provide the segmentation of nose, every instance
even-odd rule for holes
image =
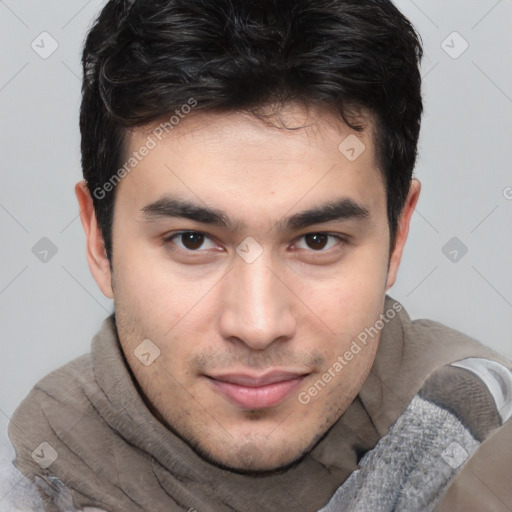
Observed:
[[[293,293],[280,278],[275,271],[271,270],[268,259],[262,255],[252,263],[247,263],[241,258],[235,261],[233,270],[227,275],[223,283],[222,297],[223,305],[220,321],[221,334],[226,339],[240,341],[254,350],[263,350],[276,341],[289,339],[294,336],[296,329],[296,318],[293,308]]]

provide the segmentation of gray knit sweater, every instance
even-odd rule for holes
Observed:
[[[318,512],[429,512],[434,510],[447,487],[484,440],[512,416],[512,373],[505,367],[495,362],[477,358],[468,358],[438,370],[432,375],[404,412],[378,444],[361,459],[359,470],[355,471],[339,489],[327,505]]]

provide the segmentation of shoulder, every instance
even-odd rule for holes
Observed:
[[[38,488],[44,488],[44,481],[52,485],[52,477],[49,468],[63,453],[62,437],[72,432],[73,427],[91,408],[90,396],[97,391],[91,361],[91,356],[87,354],[76,359],[49,374],[36,384],[16,409],[9,423],[8,434],[15,451],[14,464],[11,471],[24,475],[22,482],[26,482],[26,488],[36,482]]]
[[[510,484],[512,471],[512,373],[509,366],[505,366],[493,361],[477,358],[468,358],[451,364],[450,375],[445,371],[439,382],[447,382],[447,377],[455,386],[460,382],[466,383],[457,395],[448,400],[440,393],[436,393],[438,402],[443,408],[447,405],[461,420],[479,443],[473,453],[466,457],[436,508],[436,512],[479,512],[483,510],[506,511],[512,502],[512,488]],[[434,390],[427,390],[427,394]]]
[[[433,511],[447,490],[457,495],[450,487],[459,473],[471,474],[465,471],[466,466],[481,458],[478,454],[496,436],[512,440],[512,373],[509,366],[486,358],[469,357],[442,366],[430,374],[419,391],[414,397],[386,434],[361,460],[359,467],[340,488],[322,512],[328,512],[341,509],[356,512],[407,512],[412,510]],[[490,450],[498,467],[512,467],[512,454],[507,450],[496,448],[496,441]],[[480,509],[454,508],[453,499],[447,507],[438,511],[475,510]],[[467,478],[458,485],[458,491],[467,485]],[[503,484],[507,477],[502,474],[501,479]]]
[[[471,357],[486,360],[496,361],[506,367],[512,368],[512,362],[502,355],[480,341],[463,332],[437,321],[429,319],[416,319],[406,322],[404,325],[407,343],[422,351],[425,357],[430,357],[429,354],[443,354],[443,363],[438,365],[438,367],[463,359]]]
[[[427,380],[420,391],[419,396],[448,411],[457,417],[480,443],[489,436],[495,430],[503,425],[512,415],[512,372],[510,368],[499,362],[484,358],[476,357],[468,357],[442,367],[433,373]]]
[[[9,436],[14,440],[19,439],[17,434],[22,433],[25,439],[28,433],[42,427],[46,422],[48,412],[55,408],[70,407],[75,410],[82,405],[87,403],[87,396],[95,387],[95,383],[90,354],[86,354],[53,371],[38,382],[34,386],[15,411],[9,425]]]
[[[46,429],[51,438],[52,431],[67,427],[62,423],[71,422],[86,414],[92,407],[91,398],[101,393],[101,389],[97,381],[94,366],[95,347],[101,346],[113,336],[115,325],[112,315],[104,320],[100,330],[93,339],[91,352],[75,359],[47,375],[36,384],[20,404],[14,413],[9,426],[9,434],[16,448],[19,441],[28,439],[35,443],[34,435],[39,437],[44,434]],[[51,422],[51,427],[44,427]]]

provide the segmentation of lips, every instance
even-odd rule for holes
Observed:
[[[307,374],[294,372],[274,371],[263,375],[257,376],[246,374],[227,374],[212,376],[207,376],[214,389],[232,404],[243,409],[261,409],[275,406],[284,401],[302,382]]]

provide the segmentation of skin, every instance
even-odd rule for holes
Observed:
[[[384,183],[376,161],[371,116],[366,114],[367,129],[358,135],[343,122],[323,112],[295,105],[282,111],[278,122],[303,127],[294,131],[274,128],[244,113],[190,114],[117,185],[113,227],[113,257],[111,273],[89,193],[83,181],[75,187],[87,240],[87,255],[91,272],[103,293],[114,300],[121,347],[149,405],[156,415],[207,460],[239,472],[274,471],[288,466],[310,450],[351,404],[369,373],[379,343],[376,336],[306,405],[297,400],[300,393],[308,390],[348,349],[358,334],[374,324],[384,310],[385,293],[394,283],[421,186],[417,180],[412,181],[391,256]],[[232,404],[217,392],[206,375],[233,372],[259,375],[273,369],[296,371],[308,374],[294,391],[279,405],[251,411]],[[168,195],[220,210],[235,224],[236,231],[183,218],[144,218],[143,207]],[[369,209],[367,220],[341,219],[283,232],[278,220],[340,198],[349,198]],[[351,163],[337,148],[349,134],[358,136],[367,149]],[[253,263],[247,263],[235,250],[247,236],[255,239],[264,251]],[[145,367],[133,352],[147,338],[160,349],[160,357]],[[152,127],[138,128],[127,135],[128,154],[143,146]],[[164,238],[183,230],[207,234],[202,246],[186,245],[180,235],[164,242]],[[317,245],[304,235],[327,232],[335,237],[313,238]],[[346,244],[336,237],[347,237]]]

